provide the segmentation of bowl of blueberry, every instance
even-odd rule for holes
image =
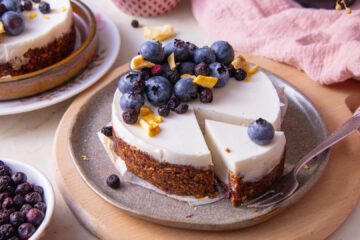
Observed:
[[[39,239],[45,234],[45,231],[52,217],[54,208],[54,193],[50,183],[43,173],[31,166],[20,161],[8,159],[2,159],[0,162],[0,201],[1,205],[0,214],[0,240]]]

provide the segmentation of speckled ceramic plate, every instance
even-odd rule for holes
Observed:
[[[0,116],[27,112],[47,107],[63,101],[72,97],[78,94],[86,89],[99,80],[104,75],[107,73],[117,59],[120,48],[120,37],[118,29],[112,20],[103,12],[99,9],[90,5],[88,6],[95,15],[97,22],[98,40],[99,40],[97,53],[95,55],[92,61],[87,68],[73,79],[60,86],[36,95],[24,98],[4,101],[0,101]]]
[[[74,120],[70,130],[69,149],[75,166],[78,172],[91,189],[107,202],[135,216],[163,225],[182,228],[204,230],[232,230],[255,225],[268,219],[304,196],[317,181],[321,175],[327,163],[329,152],[325,152],[319,156],[317,160],[312,162],[309,169],[304,169],[300,175],[300,187],[290,198],[283,202],[270,208],[253,210],[241,207],[233,208],[229,199],[224,199],[214,203],[197,207],[194,215],[186,217],[184,215],[191,207],[186,203],[175,200],[135,185],[124,182],[119,190],[112,190],[106,184],[106,178],[117,171],[108,157],[96,134],[102,127],[110,121],[111,113],[111,104],[116,85],[115,81],[90,98],[86,104],[80,109]],[[326,123],[312,103],[300,92],[287,82],[265,70],[276,86],[285,87],[285,93],[289,100],[289,105],[283,125],[287,140],[287,150],[285,166],[286,171],[292,168],[300,158],[313,148],[329,134]],[[82,156],[87,155],[89,161],[83,161]]]

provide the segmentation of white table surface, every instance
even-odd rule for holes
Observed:
[[[55,177],[55,164],[52,158],[52,145],[55,132],[61,118],[65,111],[71,103],[73,99],[66,101],[44,109],[32,112],[8,116],[4,116],[0,117],[0,157],[16,159],[29,163],[43,171],[50,179],[55,189],[56,197],[56,206],[54,215],[47,234],[44,239],[60,240],[67,239],[97,239],[79,224],[66,205],[56,186]],[[183,0],[173,11],[163,17],[138,19],[141,25],[159,25],[169,23],[173,24],[178,37],[195,43],[199,46],[212,43],[209,37],[202,31],[192,15],[190,4],[189,0]],[[130,22],[135,17],[128,16],[119,11],[110,0],[88,0],[88,2],[97,6],[103,10],[113,19],[120,31],[121,35],[121,48],[120,55],[115,65],[118,66],[129,61],[131,57],[137,54],[139,45],[145,40],[140,29],[135,29],[130,26]],[[339,229],[328,238],[328,240],[347,240],[360,239],[360,204],[358,203],[352,213]]]

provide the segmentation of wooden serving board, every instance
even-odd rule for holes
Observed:
[[[106,75],[103,79],[76,98],[65,114],[57,130],[54,148],[54,155],[57,166],[57,183],[65,200],[75,215],[83,225],[95,235],[102,239],[155,239],[159,240],[166,239],[192,239],[196,240],[203,239],[235,239],[250,240],[265,239],[269,240],[308,239],[323,239],[332,233],[347,217],[355,205],[360,194],[360,160],[358,151],[360,144],[360,137],[355,133],[333,147],[327,168],[318,183],[304,198],[282,213],[266,222],[243,230],[224,232],[208,232],[185,230],[165,227],[136,218],[125,213],[104,201],[89,188],[76,171],[69,155],[67,141],[72,118],[86,100],[99,90],[117,78],[120,72],[124,71],[126,67],[121,67]],[[348,96],[357,96],[360,92],[360,82],[352,81],[333,85],[329,87],[319,85],[311,80],[303,73],[289,66],[275,62],[265,58],[252,56],[244,54],[250,62],[256,63],[262,67],[271,71],[290,82],[311,99],[325,119],[331,132],[353,115],[345,103]]]

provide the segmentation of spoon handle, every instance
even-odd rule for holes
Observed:
[[[352,117],[343,124],[315,148],[303,157],[295,168],[295,172],[296,174],[308,163],[318,155],[344,138],[357,129],[360,128],[360,112]]]

